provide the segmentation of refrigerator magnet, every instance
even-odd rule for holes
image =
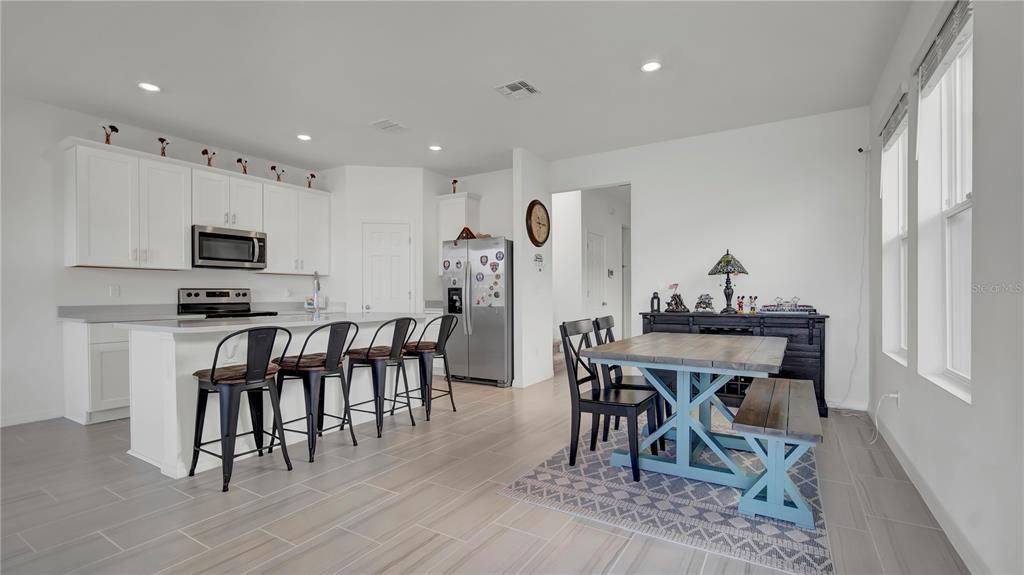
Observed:
[[[497,272],[497,271],[499,267],[499,263],[496,261],[492,262],[490,262],[489,266],[492,272]]]
[[[487,255],[481,255],[479,259],[480,259],[481,266],[482,265],[487,265],[488,261],[488,259]]]
[[[495,255],[495,259],[500,262],[504,259],[504,252],[502,251],[498,251]]]

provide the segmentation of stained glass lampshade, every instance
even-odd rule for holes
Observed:
[[[712,268],[707,275],[740,274],[746,274],[748,273],[740,261],[727,250],[726,252]]]
[[[733,290],[730,274],[746,274],[748,273],[740,261],[727,250],[726,252],[710,270],[708,275],[726,275],[724,294],[726,301],[726,307],[719,313],[726,314],[734,314],[738,312],[732,307],[731,302],[734,291]]]

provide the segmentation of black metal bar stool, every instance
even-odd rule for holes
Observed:
[[[308,333],[298,356],[277,357],[272,362],[279,368],[277,374],[277,389],[280,397],[285,380],[302,380],[306,412],[305,416],[285,421],[285,425],[304,419],[306,423],[306,430],[288,429],[283,430],[307,435],[309,462],[314,461],[317,438],[327,431],[343,427],[346,423],[352,424],[349,406],[349,383],[343,371],[344,354],[349,350],[359,331],[358,325],[349,321],[327,323]],[[332,377],[339,378],[345,407],[342,417],[324,412],[324,395],[326,379]],[[306,353],[311,339],[322,330],[329,330],[326,353]],[[324,416],[339,420],[339,424],[324,428]],[[350,424],[350,433],[353,445],[358,445],[353,428]],[[267,451],[272,452],[274,444],[273,438]]]
[[[606,387],[616,389],[655,390],[643,376],[632,376],[623,374],[621,366],[602,364],[601,368]],[[597,346],[616,341],[613,330],[615,325],[613,316],[605,316],[593,320],[594,333]],[[670,409],[668,402],[659,396],[656,400],[655,407],[657,427],[661,426]],[[610,425],[610,418],[606,417],[603,422],[602,441],[608,441]],[[659,440],[659,444],[662,449],[666,449],[666,441],[663,435]],[[620,429],[620,416],[615,416],[615,431]]]
[[[270,326],[240,330],[226,336],[218,343],[211,369],[197,370],[193,375],[198,379],[199,389],[197,404],[193,453],[189,476],[194,476],[200,452],[222,459],[223,483],[222,491],[227,492],[235,458],[257,452],[259,456],[263,456],[263,434],[274,435],[263,430],[263,391],[269,391],[274,417],[274,431],[282,428],[278,390],[274,384],[274,377],[278,370],[277,366],[270,365],[270,359],[278,331],[286,333],[288,338],[284,347],[285,354],[293,336],[288,330],[280,327]],[[215,393],[219,395],[221,434],[220,439],[203,442],[202,437],[208,396]],[[247,337],[246,361],[245,365],[216,366],[222,348],[227,341],[243,335]],[[247,392],[250,408],[253,431],[237,435],[237,425],[242,392]],[[236,455],[235,448],[236,437],[253,434],[256,448]],[[281,434],[282,454],[289,471],[293,469]],[[221,442],[221,454],[215,453],[202,447],[217,442]]]
[[[432,400],[448,395],[453,411],[457,411],[455,406],[448,362],[446,354],[446,343],[456,328],[458,321],[458,317],[454,315],[442,315],[428,322],[422,330],[417,342],[406,344],[403,349],[403,360],[417,359],[419,370],[419,384],[418,397],[425,408],[426,420],[430,420]],[[433,361],[442,358],[447,382],[447,390],[433,388]],[[439,322],[437,341],[424,341],[423,339],[434,324]],[[396,398],[403,397],[408,401],[409,392],[399,393],[396,386]],[[435,391],[441,392],[437,395],[433,395]],[[392,415],[394,410],[394,402],[392,408]]]
[[[395,384],[397,389],[399,374],[405,383],[406,392],[408,392],[408,385],[403,358],[403,348],[408,342],[416,326],[416,321],[410,317],[401,317],[386,322],[377,328],[369,346],[364,348],[351,349],[345,354],[349,359],[347,370],[348,381],[352,382],[352,375],[354,367],[367,367],[372,369],[373,399],[351,405],[350,411],[375,414],[378,438],[382,436],[384,404],[386,400],[394,405],[398,398],[386,398],[385,387],[388,367],[396,367]],[[375,346],[376,340],[383,330],[388,327],[392,328],[391,346]],[[397,402],[408,408],[411,424],[416,426],[408,397],[405,402]],[[357,409],[357,407],[371,402],[375,405],[373,411]]]

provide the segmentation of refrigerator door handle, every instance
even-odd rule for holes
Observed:
[[[464,271],[465,276],[466,296],[465,306],[466,330],[466,335],[472,335],[472,297],[470,278],[471,280],[471,275],[470,266],[467,259],[467,264]]]

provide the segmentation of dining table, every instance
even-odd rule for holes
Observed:
[[[751,487],[757,478],[746,471],[730,450],[751,451],[749,444],[740,436],[724,431],[712,431],[712,409],[717,410],[731,424],[735,416],[715,393],[736,377],[766,377],[779,372],[788,339],[780,337],[745,336],[654,332],[582,349],[580,355],[591,363],[636,368],[671,408],[672,414],[640,444],[641,451],[662,438],[675,441],[675,455],[640,455],[640,469],[744,489]],[[629,452],[614,450],[610,461],[611,465],[630,467]],[[658,374],[666,371],[675,372],[675,389]],[[704,450],[711,450],[715,458],[702,457]],[[716,458],[720,464],[710,463]]]

